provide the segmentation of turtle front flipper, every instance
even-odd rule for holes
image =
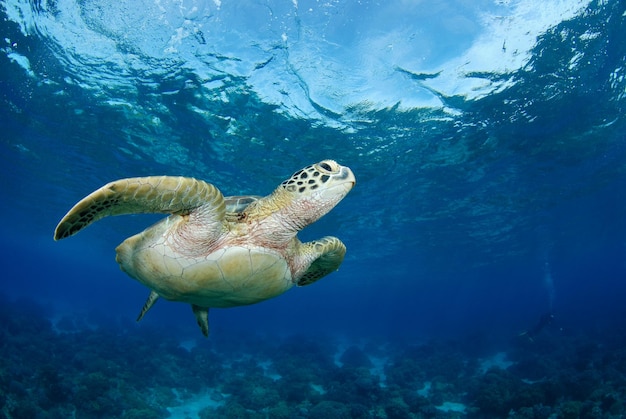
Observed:
[[[306,286],[337,270],[341,264],[345,256],[346,250],[345,246],[338,238],[329,236],[318,240],[302,244],[301,251],[301,256],[305,258],[311,258],[312,261],[309,267],[295,283],[299,286]]]
[[[223,220],[225,212],[224,198],[219,190],[211,184],[191,178],[164,176],[153,176],[118,180],[107,184],[79,201],[63,218],[55,229],[54,239],[59,240],[73,235],[90,224],[107,216],[142,213],[172,213],[185,214],[190,212],[194,209],[207,204],[211,210],[209,215],[215,222]]]

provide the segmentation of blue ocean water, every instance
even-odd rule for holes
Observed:
[[[52,0],[0,2],[0,126],[4,233],[0,238],[4,270],[0,290],[0,418],[128,417],[413,418],[443,417],[616,418],[626,415],[626,114],[626,2],[619,0],[424,2],[162,0],[129,2]],[[303,241],[334,234],[349,249],[340,269],[314,284],[252,306],[211,310],[209,339],[203,337],[187,304],[159,301],[140,323],[134,322],[149,291],[118,269],[114,249],[121,241],[160,220],[163,215],[132,215],[102,219],[73,237],[54,243],[52,236],[59,219],[82,197],[114,179],[153,175],[190,176],[212,183],[226,195],[267,195],[296,170],[329,157],[352,169],[358,181],[353,190],[327,215],[298,234]]]

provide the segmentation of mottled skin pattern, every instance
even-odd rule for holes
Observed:
[[[329,212],[354,186],[355,178],[350,169],[329,159],[302,169],[280,184],[273,193],[265,197],[244,196],[224,198],[219,190],[212,185],[192,178],[162,176],[124,179],[109,183],[78,202],[61,221],[55,231],[55,241],[70,236],[105,216],[138,213],[171,213],[168,217],[140,233],[127,239],[116,248],[116,259],[123,271],[151,289],[151,293],[139,316],[139,321],[159,298],[190,303],[203,334],[208,335],[208,309],[253,304],[279,295],[295,285],[305,286],[338,269],[345,255],[345,247],[339,239],[331,236],[307,243],[299,242],[296,233]]]

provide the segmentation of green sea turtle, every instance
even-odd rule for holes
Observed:
[[[296,172],[266,197],[250,196],[225,197],[215,186],[193,178],[161,176],[122,179],[107,184],[81,200],[65,215],[56,228],[54,238],[58,240],[71,236],[95,221],[107,216],[141,213],[167,213],[171,215],[140,233],[127,239],[116,248],[116,260],[128,275],[150,288],[151,292],[137,320],[139,321],[160,297],[190,304],[203,334],[208,337],[208,309],[252,304],[280,295],[292,287],[308,285],[338,269],[344,258],[346,247],[339,239],[330,236],[303,244],[296,236],[298,231],[322,217],[346,196],[356,182],[352,170],[331,160],[325,160]]]

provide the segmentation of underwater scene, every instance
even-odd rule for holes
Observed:
[[[190,418],[332,419],[337,418],[626,418],[626,1],[618,0],[341,1],[337,0],[4,0],[0,4],[0,165],[2,183],[0,253],[4,269],[0,286],[0,418]]]

